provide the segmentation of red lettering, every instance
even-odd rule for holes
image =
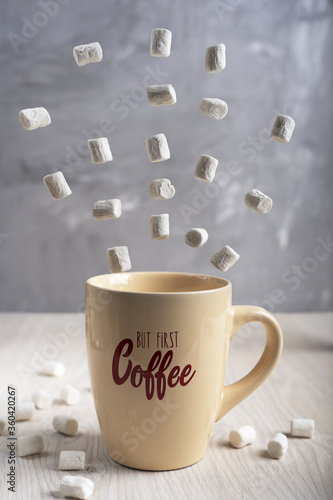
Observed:
[[[185,381],[185,377],[186,377],[191,373],[192,367],[189,363],[188,365],[187,365],[183,368],[179,381],[182,386],[186,386],[193,378],[195,373],[196,373],[196,371],[195,369],[191,376],[187,381]]]
[[[132,366],[132,362],[129,360],[127,368],[122,378],[119,374],[119,363],[121,356],[128,357],[131,353],[133,349],[133,342],[129,339],[125,339],[119,343],[115,351],[113,359],[112,368],[112,373],[114,381],[118,385],[125,383],[129,376],[131,372]],[[127,350],[122,354],[123,349],[127,344]]]

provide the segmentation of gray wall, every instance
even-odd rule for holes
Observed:
[[[224,276],[233,281],[234,303],[258,303],[274,311],[332,310],[333,229],[332,224],[332,37],[332,2],[316,0],[260,0],[253,2],[238,0],[180,1],[108,0],[57,0],[47,14],[41,15],[43,1],[14,0],[1,3],[2,44],[0,52],[2,112],[0,130],[1,179],[0,208],[1,310],[20,311],[75,311],[81,309],[85,280],[90,276],[108,272],[105,253],[108,246],[128,245],[134,270],[168,270],[220,274],[209,262],[210,256],[228,243],[241,255],[240,261]],[[173,83],[179,101],[173,106],[154,108],[147,101],[143,87],[148,83]],[[19,109],[44,105],[52,115],[52,125],[29,133],[21,127],[18,118]],[[115,161],[102,165],[92,165],[86,149],[85,139],[96,133],[109,138]],[[155,27],[166,27],[173,31],[172,53],[169,59],[152,58],[149,54],[150,31]],[[268,140],[269,130],[276,113],[290,114],[297,122],[291,143],[284,145]],[[161,132],[167,135],[172,156],[169,161],[153,165],[147,160],[144,138]],[[196,160],[201,153],[211,154],[220,160],[218,180],[209,186],[192,178]],[[99,40],[104,50],[103,62],[79,68],[72,57],[72,46]],[[91,207],[95,200],[118,197],[123,201],[123,217],[100,223],[91,217]],[[73,191],[71,196],[61,201],[53,201],[42,183],[42,176],[57,170],[63,171]],[[227,45],[227,67],[222,73],[209,75],[204,70],[205,47],[221,42]],[[245,206],[243,199],[246,192],[254,186],[273,197],[274,207],[268,216],[260,216]],[[229,115],[217,123],[199,112],[198,104],[203,95],[220,97],[229,104]],[[149,214],[170,212],[171,236],[163,242],[149,239]],[[153,201],[146,188],[152,179],[165,176],[171,179],[177,191],[172,201]],[[199,250],[184,245],[184,235],[190,227],[205,227],[210,235],[208,243]],[[35,29],[27,20],[40,26]]]

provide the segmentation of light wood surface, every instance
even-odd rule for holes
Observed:
[[[7,492],[6,483],[7,466],[6,435],[1,437],[0,466],[0,499],[32,500],[60,498],[59,485],[61,477],[68,473],[57,470],[60,451],[64,449],[81,449],[87,452],[86,470],[70,474],[83,475],[93,480],[95,487],[92,499],[168,500],[173,499],[329,499],[333,498],[332,449],[332,420],[333,314],[276,314],[286,338],[280,363],[271,377],[251,396],[231,411],[214,427],[206,456],[198,463],[183,470],[164,472],[148,472],[132,470],[116,464],[108,459],[100,434],[89,385],[85,347],[84,318],[82,314],[49,314],[1,314],[0,318],[1,360],[1,412],[6,411],[7,384],[15,384],[20,400],[30,400],[32,392],[38,388],[44,388],[54,396],[53,406],[47,410],[37,410],[33,421],[17,422],[17,436],[38,431],[43,433],[46,448],[42,455],[16,459],[16,493]],[[231,343],[227,374],[227,383],[234,381],[247,373],[263,350],[265,336],[262,328],[257,325],[240,331]],[[316,423],[315,434],[313,439],[289,438],[289,449],[281,460],[272,460],[265,451],[268,440],[278,431],[289,435],[290,419],[295,417],[314,418]],[[32,361],[41,355],[63,361],[67,369],[65,375],[58,379],[40,375],[32,368]],[[241,449],[231,449],[228,440],[229,430],[245,424],[253,425],[257,432],[257,439],[252,445]],[[54,431],[51,423],[54,415],[63,412],[71,414],[79,419],[79,431],[75,437],[64,437]],[[66,383],[74,384],[82,393],[81,401],[77,406],[67,407],[59,399],[59,389]],[[58,336],[58,348],[54,340],[58,333],[66,331],[66,335]],[[68,344],[64,347],[59,344],[59,337]]]

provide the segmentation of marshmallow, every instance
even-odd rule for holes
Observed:
[[[240,448],[253,443],[255,441],[256,437],[256,432],[254,428],[249,425],[245,425],[236,430],[232,430],[229,435],[229,439],[232,446],[236,448]]]
[[[97,164],[105,163],[113,160],[113,158],[108,140],[107,138],[103,137],[104,138],[88,139],[88,146],[90,151],[92,163]]]
[[[60,394],[60,398],[68,405],[72,405],[77,404],[80,400],[80,392],[74,387],[72,385],[66,384],[61,389]]]
[[[16,407],[15,415],[15,419],[18,423],[18,421],[31,420],[34,414],[35,410],[35,404],[32,402],[19,402]]]
[[[274,438],[269,441],[267,445],[267,450],[271,458],[280,459],[286,452],[288,448],[288,442],[287,438],[284,434],[280,433],[277,433],[274,437]]]
[[[256,189],[253,189],[247,193],[244,200],[247,206],[251,208],[260,214],[267,214],[271,209],[273,205],[272,199],[263,193]]]
[[[168,57],[170,56],[172,37],[172,32],[167,29],[157,28],[152,30],[151,34],[150,51],[150,55],[154,57]]]
[[[103,57],[103,54],[101,46],[98,42],[94,42],[87,44],[74,47],[73,52],[73,56],[78,66],[83,66],[90,63],[96,63],[101,61]]]
[[[107,248],[107,255],[109,267],[111,273],[116,273],[128,271],[131,269],[131,263],[129,254],[127,246],[119,246],[115,247]]]
[[[56,200],[65,198],[71,194],[72,192],[62,172],[60,171],[55,173],[44,176],[43,179],[44,184],[49,191],[53,199]]]
[[[44,390],[41,389],[36,391],[32,394],[32,399],[37,409],[46,409],[50,407],[52,403],[52,398],[49,393]]]
[[[111,199],[107,200],[101,200],[96,202],[93,206],[92,214],[95,219],[103,221],[112,218],[119,218],[122,213],[122,205],[120,199]]]
[[[225,68],[226,64],[226,57],[225,53],[226,49],[225,45],[222,43],[215,46],[208,47],[206,50],[205,67],[207,73],[215,73],[219,72]]]
[[[150,162],[154,163],[164,161],[170,159],[170,152],[167,140],[165,135],[163,133],[147,138],[145,141],[147,152]]]
[[[148,99],[151,105],[154,106],[167,105],[171,105],[177,102],[176,93],[174,87],[170,84],[163,84],[159,85],[153,85],[146,88]]]
[[[49,360],[44,363],[40,372],[42,374],[50,376],[58,377],[62,376],[65,372],[65,366],[62,362],[53,360]]]
[[[90,479],[80,476],[74,476],[68,475],[62,477],[60,485],[60,492],[62,495],[78,499],[88,499],[92,495],[94,487],[94,483]]]
[[[168,200],[172,198],[175,194],[175,189],[170,180],[168,179],[163,178],[161,179],[156,179],[151,182],[149,186],[149,193],[152,198],[156,200]]]
[[[204,154],[200,155],[200,156],[195,169],[194,175],[195,179],[210,183],[213,181],[218,164],[219,163],[217,159],[211,156]]]
[[[225,246],[225,247],[221,249],[218,253],[213,256],[210,261],[212,265],[213,265],[219,270],[223,272],[225,272],[238,260],[240,256],[229,246]]]
[[[84,469],[85,465],[85,459],[86,455],[84,451],[65,450],[61,452],[59,458],[59,470],[80,470]]]
[[[61,414],[54,416],[52,423],[54,429],[58,432],[66,435],[71,436],[75,435],[78,429],[78,422],[76,419],[66,415]]]
[[[169,235],[169,214],[162,214],[158,215],[151,215],[150,218],[150,236],[152,239],[156,239],[161,240],[166,239]]]
[[[19,118],[22,125],[25,130],[34,130],[38,128],[45,127],[51,123],[51,119],[49,114],[47,110],[43,107],[38,107],[36,108],[30,108],[24,109],[19,112]]]
[[[296,418],[292,420],[291,421],[291,435],[295,437],[305,437],[309,438],[313,437],[314,431],[315,422],[311,419]]]
[[[227,115],[228,111],[228,107],[226,103],[222,100],[217,98],[203,98],[199,104],[199,108],[203,113],[212,118],[216,120],[223,119]]]
[[[19,436],[17,439],[17,454],[19,457],[23,457],[35,454],[41,453],[44,448],[44,444],[43,439],[41,434],[30,434],[23,436]]]
[[[208,239],[208,234],[206,230],[202,228],[194,228],[192,229],[186,233],[185,238],[185,243],[190,246],[193,247],[200,247],[204,245],[207,241]]]
[[[273,126],[271,134],[271,139],[281,143],[288,143],[290,140],[294,130],[295,126],[295,121],[290,117],[286,115],[279,115],[276,119]]]

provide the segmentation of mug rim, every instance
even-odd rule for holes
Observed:
[[[220,291],[223,289],[231,289],[231,282],[224,278],[218,277],[213,275],[198,273],[164,271],[163,271],[133,271],[135,272],[113,273],[103,274],[90,277],[86,281],[86,286],[88,285],[96,289],[116,293],[147,295],[164,295],[199,294],[205,294]],[[203,280],[215,280],[216,283],[221,285],[213,288],[206,289],[178,291],[145,291],[135,290],[117,289],[115,285],[126,285],[126,277],[129,277],[133,275],[143,275],[147,276],[157,275],[170,276],[172,275],[180,277],[197,277]],[[114,283],[114,288],[94,283],[97,279],[108,278],[119,279],[118,283]]]

